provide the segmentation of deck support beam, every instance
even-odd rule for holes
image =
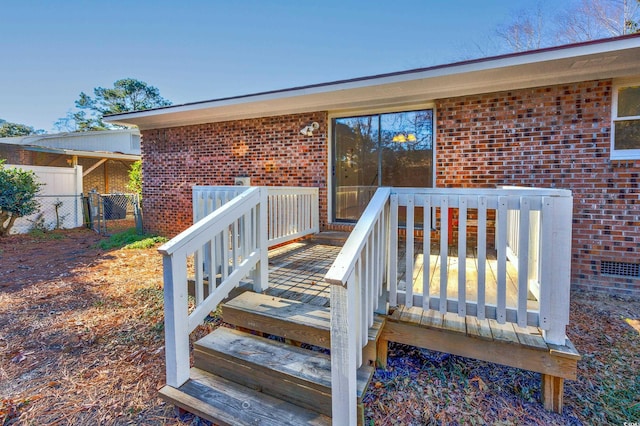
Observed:
[[[382,368],[386,367],[387,342],[390,341],[475,359],[531,371],[542,373],[542,402],[545,409],[559,413],[562,411],[564,379],[577,380],[577,361],[581,358],[577,353],[563,352],[561,348],[555,345],[549,350],[526,346],[512,342],[493,339],[485,339],[469,335],[464,332],[456,332],[435,328],[423,327],[415,324],[395,321],[388,317],[378,344],[378,365]]]

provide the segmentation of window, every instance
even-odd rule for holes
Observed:
[[[433,109],[415,111],[386,113],[332,119],[333,151],[333,219],[339,221],[357,221],[378,187],[383,186],[408,187],[433,187]]]
[[[637,84],[629,84],[614,86],[614,91],[612,113],[612,130],[611,153],[611,159],[640,159],[640,82]]]

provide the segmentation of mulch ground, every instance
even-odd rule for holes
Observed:
[[[164,382],[162,279],[161,258],[154,249],[102,251],[94,246],[102,238],[91,231],[81,229],[37,235],[13,236],[0,240],[0,424],[93,424],[115,425],[138,424],[194,425],[207,423],[191,415],[176,416],[173,407],[157,398],[157,390]],[[532,373],[430,351],[395,344],[390,349],[389,368],[377,371],[366,397],[365,413],[369,424],[393,425],[464,424],[621,424],[640,420],[640,301],[573,293],[572,297],[571,324],[567,333],[583,356],[579,364],[578,381],[565,383],[565,409],[562,415],[546,412],[540,404],[539,375]],[[213,323],[196,330],[195,334],[203,335],[219,324]]]

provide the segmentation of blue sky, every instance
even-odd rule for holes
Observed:
[[[108,87],[121,78],[136,78],[159,88],[162,95],[176,104],[323,82],[446,63],[497,53],[494,33],[497,26],[506,22],[518,11],[533,5],[532,0],[400,0],[248,1],[130,0],[124,1],[36,0],[1,0],[0,47],[0,118],[52,132],[54,122],[71,110],[81,91],[89,93],[97,86]]]

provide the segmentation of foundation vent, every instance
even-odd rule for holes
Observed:
[[[606,275],[635,278],[640,278],[640,264],[636,263],[615,262],[611,261],[601,261],[601,274]]]

